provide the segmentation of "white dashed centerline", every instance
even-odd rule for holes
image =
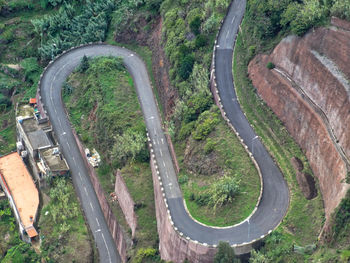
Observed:
[[[104,241],[107,251],[109,259],[109,262],[112,262],[111,259],[110,253],[108,247],[103,233],[102,232],[102,237]]]
[[[235,16],[234,16],[231,22],[232,25],[235,19]]]

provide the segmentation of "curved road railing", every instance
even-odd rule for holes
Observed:
[[[226,115],[254,156],[261,170],[263,178],[263,191],[259,205],[252,216],[240,224],[226,228],[218,228],[206,226],[198,223],[191,218],[185,208],[183,199],[169,150],[166,138],[162,129],[161,120],[150,83],[146,68],[142,60],[134,53],[124,48],[107,45],[95,44],[74,48],[56,58],[47,68],[44,72],[39,85],[40,93],[43,105],[48,114],[59,143],[70,167],[74,184],[101,256],[106,262],[120,262],[120,259],[98,203],[97,198],[87,174],[87,170],[80,154],[72,133],[71,126],[65,112],[61,97],[61,87],[68,76],[79,64],[83,56],[97,56],[106,55],[122,57],[127,68],[133,77],[153,151],[159,173],[159,177],[169,211],[169,219],[177,232],[182,236],[208,246],[215,246],[221,241],[226,241],[234,246],[247,244],[263,237],[277,227],[283,218],[288,208],[289,202],[289,191],[281,173],[249,124],[240,108],[234,89],[232,75],[232,59],[234,42],[240,22],[244,14],[245,2],[236,0],[232,4],[219,33],[217,45],[215,49],[215,63],[214,72],[216,76],[217,86]]]

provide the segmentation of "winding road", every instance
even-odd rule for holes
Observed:
[[[124,48],[107,45],[88,45],[73,49],[58,57],[45,71],[41,80],[40,87],[41,97],[64,155],[70,167],[73,181],[87,219],[99,250],[101,261],[106,262],[121,262],[98,202],[81,155],[74,139],[69,121],[65,113],[61,97],[61,87],[68,76],[79,64],[83,56],[115,56],[122,57],[126,66],[133,78],[154,152],[158,165],[173,222],[180,231],[192,239],[210,245],[216,245],[221,241],[227,241],[232,245],[245,243],[259,238],[275,228],[282,220],[288,208],[289,202],[289,191],[281,173],[247,121],[238,103],[233,84],[232,71],[232,62],[233,48],[237,31],[245,10],[246,1],[235,0],[231,5],[227,16],[222,26],[218,39],[215,62],[217,83],[223,105],[228,117],[254,156],[262,172],[264,185],[262,197],[258,208],[250,218],[235,226],[223,228],[208,227],[198,223],[189,216],[184,206],[184,202],[168,147],[167,141],[161,126],[162,122],[158,111],[146,68],[143,61],[134,53]]]

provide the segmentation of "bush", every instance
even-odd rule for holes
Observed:
[[[6,108],[9,108],[12,104],[11,100],[7,97],[3,96],[2,95],[1,93],[0,96],[0,105],[5,105]]]
[[[8,29],[4,31],[1,35],[1,39],[2,39],[7,43],[9,43],[13,41],[15,37],[14,30],[12,29]]]
[[[25,79],[28,81],[28,80],[32,83],[36,82],[37,79],[39,74],[40,74],[40,67],[38,63],[36,58],[32,57],[30,58],[22,59],[21,66],[24,72]]]
[[[196,35],[198,35],[200,33],[201,19],[199,16],[196,16],[190,23],[189,25],[192,32]]]
[[[136,256],[133,262],[138,263],[139,263],[143,262],[144,258],[145,260],[146,258],[151,259],[156,255],[157,251],[155,249],[151,248],[140,248],[137,252]]]
[[[203,31],[206,33],[211,33],[219,27],[220,23],[220,19],[214,12],[205,22],[203,26]]]
[[[268,62],[266,66],[269,70],[270,68],[270,70],[275,68],[275,67],[274,63],[270,62]]]
[[[179,184],[184,184],[188,182],[188,176],[185,174],[180,174],[178,180]]]
[[[219,122],[218,115],[219,114],[207,111],[205,112],[203,112],[198,120],[198,123],[196,129],[193,133],[193,138],[196,140],[201,140],[205,139],[208,134],[213,130],[218,122]]]
[[[84,73],[89,67],[89,61],[87,57],[86,56],[85,54],[82,59],[81,63],[78,69],[78,70],[80,73]]]
[[[214,258],[214,263],[231,263],[236,262],[235,258],[235,254],[233,248],[226,242],[220,242],[218,246],[217,252]]]
[[[195,46],[196,48],[200,48],[206,46],[208,44],[208,40],[206,36],[201,34],[197,35],[197,36],[195,40]]]
[[[219,207],[227,203],[229,203],[233,201],[235,195],[239,193],[239,191],[240,179],[236,176],[226,176],[226,175],[213,184],[211,186],[208,193],[210,197],[209,204],[213,206],[214,208]]]
[[[191,97],[187,102],[187,106],[184,110],[183,114],[183,118],[184,122],[188,122],[196,120],[200,114],[204,112],[209,109],[212,104],[212,98],[200,92],[193,95]]]
[[[206,143],[204,147],[204,151],[207,155],[208,154],[214,150],[216,145],[216,143],[213,139],[209,138],[206,141]]]
[[[192,72],[193,67],[195,60],[193,56],[194,55],[186,55],[182,61],[180,61],[179,71],[178,73],[182,80],[187,80]]]
[[[178,134],[178,140],[180,140],[180,141],[185,139],[189,136],[190,136],[195,126],[195,122],[193,121],[188,123],[183,123],[181,126],[181,128]]]
[[[202,194],[198,195],[200,196],[195,196],[195,199],[194,199],[197,205],[201,206],[205,206],[209,204],[210,200],[210,195],[208,193],[204,193]]]

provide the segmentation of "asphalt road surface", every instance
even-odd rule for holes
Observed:
[[[228,117],[246,143],[261,168],[264,186],[262,198],[259,207],[250,218],[235,226],[224,228],[215,228],[202,225],[193,220],[186,211],[169,150],[168,145],[161,126],[161,119],[159,115],[146,68],[142,60],[134,53],[126,49],[114,46],[104,45],[95,45],[85,46],[68,52],[57,59],[45,72],[41,82],[41,93],[42,99],[65,157],[70,167],[74,184],[98,248],[102,262],[121,262],[112,238],[109,232],[82,158],[75,142],[70,125],[64,110],[61,98],[61,88],[65,80],[80,62],[83,56],[95,56],[108,55],[122,57],[127,68],[133,77],[149,135],[151,139],[172,218],[176,227],[187,236],[195,240],[215,246],[220,241],[228,241],[231,245],[244,243],[257,239],[266,234],[280,223],[288,209],[289,201],[289,191],[281,173],[260,141],[250,126],[239,106],[233,86],[232,71],[232,60],[233,46],[239,25],[244,13],[246,1],[235,0],[231,6],[220,33],[216,55],[216,76],[221,99]]]

